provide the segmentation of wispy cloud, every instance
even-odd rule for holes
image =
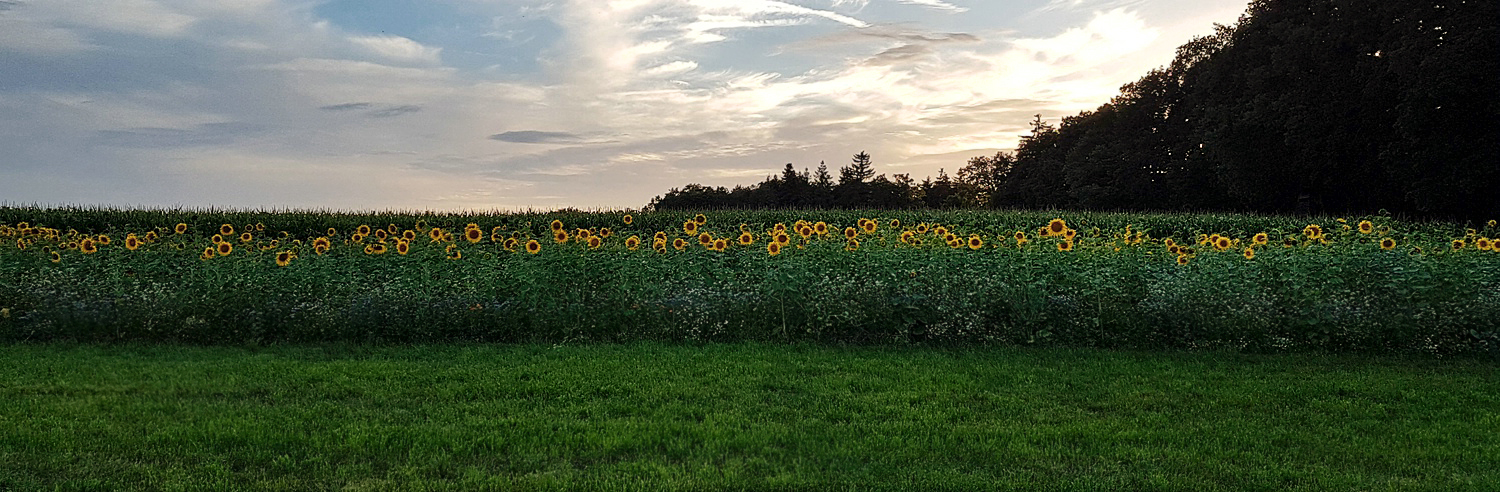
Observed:
[[[524,130],[522,131],[512,131],[491,135],[489,139],[503,142],[535,144],[558,144],[573,145],[609,143],[615,141],[605,138],[601,135],[584,135],[565,132],[559,132]]]
[[[398,36],[383,35],[381,36],[350,36],[350,41],[368,50],[374,54],[398,62],[409,62],[439,64],[442,48],[429,47],[410,39]]]

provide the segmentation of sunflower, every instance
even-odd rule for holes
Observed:
[[[313,240],[314,247],[322,246],[326,249],[331,247],[331,241],[326,237],[321,237]]]
[[[846,243],[845,249],[848,251],[855,251],[859,249],[860,244],[858,240],[853,238],[849,238]]]
[[[950,235],[950,239],[948,239],[947,244],[950,248],[955,249],[959,249],[963,247],[963,242],[954,237]]]
[[[1230,238],[1221,236],[1214,245],[1216,249],[1223,250],[1230,248],[1232,246],[1232,242]]]
[[[722,252],[727,250],[729,243],[729,241],[723,238],[714,240],[713,245],[713,249],[716,251]]]
[[[915,235],[914,231],[907,230],[902,232],[899,239],[901,243],[905,243],[909,244],[911,240]]]
[[[441,228],[433,227],[426,232],[428,236],[432,242],[438,242],[443,240],[444,234]]]
[[[972,235],[968,240],[968,247],[972,250],[977,250],[983,247],[984,244],[982,238],[978,235]]]
[[[527,242],[525,246],[526,251],[530,254],[538,254],[541,250],[541,244],[537,240],[533,239]]]
[[[814,232],[820,236],[825,236],[828,232],[828,226],[824,221],[819,221],[813,225]]]
[[[698,223],[692,220],[684,222],[683,226],[683,230],[685,234],[692,235],[697,233]]]
[[[141,242],[134,234],[128,235],[125,241],[125,246],[127,250],[135,251],[141,246]]]
[[[625,242],[627,249],[633,251],[637,250],[640,244],[640,240],[638,236],[631,235],[633,236],[628,237]]]
[[[739,245],[747,246],[753,244],[754,240],[754,236],[750,232],[746,231],[740,234],[738,238]]]
[[[1302,229],[1305,236],[1311,239],[1316,239],[1322,237],[1324,233],[1320,225],[1315,224],[1311,224]]]
[[[1061,242],[1057,243],[1057,250],[1063,252],[1072,251],[1074,246],[1073,241],[1066,240]]]
[[[944,241],[951,243],[958,242],[957,235],[950,232],[944,235]]]
[[[550,230],[554,231],[554,232],[558,231],[562,231],[564,228],[564,224],[560,220],[554,219],[550,224]]]
[[[739,230],[742,232],[748,232],[751,230],[750,229],[747,223],[741,223],[739,226]]]
[[[622,220],[624,224],[629,225],[633,224],[633,218],[631,215],[627,214],[623,216]]]
[[[588,241],[588,247],[591,249],[597,249],[602,246],[602,239],[598,236],[590,236],[587,241]]]
[[[1187,255],[1180,255],[1176,257],[1176,262],[1180,265],[1187,265],[1191,258]]]
[[[1393,238],[1387,237],[1381,239],[1380,243],[1380,247],[1384,250],[1390,250],[1395,248],[1396,242]]]
[[[706,246],[712,243],[714,239],[712,235],[706,232],[704,232],[698,235],[698,242],[702,245]]]
[[[314,252],[319,255],[325,254],[330,248],[327,244],[314,244]]]
[[[774,242],[777,242],[784,245],[790,243],[790,236],[783,231],[776,233]]]
[[[797,234],[804,239],[808,239],[813,235],[814,231],[811,226],[803,225],[797,229]]]
[[[374,254],[374,252],[373,245],[366,245],[363,250],[364,254],[369,255]]]
[[[216,254],[220,256],[226,256],[232,253],[233,249],[233,244],[226,242],[222,242],[217,244]]]
[[[1174,244],[1170,245],[1169,245],[1167,249],[1169,253],[1176,254],[1180,254],[1180,252],[1181,248],[1178,246]]]
[[[1055,218],[1048,222],[1047,229],[1048,235],[1051,236],[1059,235],[1068,229],[1064,220],[1060,218]]]
[[[687,241],[681,238],[674,239],[672,244],[673,248],[680,251],[684,250],[687,246]]]
[[[876,232],[878,223],[873,220],[866,220],[862,229],[863,229],[866,234],[872,234]]]
[[[28,245],[25,239],[19,239],[19,237],[16,241],[16,245],[17,249],[22,250],[26,249]]]
[[[242,232],[239,237],[240,242],[244,243],[248,243],[253,241],[253,235],[249,232]]]
[[[1297,245],[1297,240],[1293,237],[1286,237],[1282,243],[1283,247],[1292,247]]]
[[[665,233],[661,231],[657,231],[653,236],[653,241],[666,241],[667,237]]]
[[[1018,242],[1025,241],[1027,237],[1024,231],[1017,231],[1012,235]]]
[[[364,235],[356,234],[352,234],[350,240],[353,242],[358,243],[363,242],[366,237]]]
[[[215,255],[215,247],[205,247],[203,251],[200,254],[200,259],[205,260],[212,259]]]
[[[847,239],[852,240],[856,238],[858,234],[858,230],[853,227],[846,227],[844,230],[844,235]]]
[[[1482,251],[1488,251],[1491,247],[1491,242],[1488,238],[1480,237],[1475,240],[1476,248]]]
[[[109,236],[101,234],[94,239],[100,245],[109,245],[112,241]]]
[[[499,230],[496,230],[491,233],[490,238],[491,241],[496,243],[501,242],[507,239]]]
[[[293,257],[292,252],[288,251],[284,251],[276,254],[276,264],[279,266],[284,267],[289,265]]]
[[[575,229],[574,236],[581,240],[585,240],[593,235],[591,231],[587,229]]]
[[[388,237],[387,232],[383,229],[375,229],[374,234],[378,240],[383,241]]]
[[[1255,252],[1253,248],[1245,248],[1242,253],[1244,257],[1248,260],[1252,260],[1255,256]]]
[[[767,251],[769,255],[774,256],[780,254],[782,247],[780,242],[772,241],[767,243]]]
[[[1465,241],[1461,239],[1454,239],[1451,244],[1452,250],[1456,251],[1464,249],[1466,245]]]
[[[155,242],[159,237],[156,231],[149,231],[143,236],[143,241],[148,242]]]
[[[462,258],[462,254],[461,251],[455,249],[445,258],[451,260],[458,260]]]
[[[78,247],[79,251],[85,254],[91,254],[98,251],[97,244],[93,239],[85,238],[79,243]]]
[[[553,233],[553,238],[555,243],[560,244],[566,243],[569,239],[568,231],[562,230],[555,230]]]
[[[939,225],[932,229],[934,234],[939,237],[945,237],[948,233],[948,229],[944,226]]]
[[[786,230],[786,228],[785,224],[779,223],[778,223],[773,226],[773,231],[779,232],[782,231]]]
[[[1255,234],[1252,238],[1252,243],[1256,245],[1265,245],[1268,243],[1269,237],[1267,233],[1262,232]]]
[[[188,227],[188,225],[184,223],[178,223],[174,228],[175,234],[186,234]]]
[[[702,214],[698,214],[694,216],[693,220],[696,224],[700,225],[704,225],[707,220],[706,216]]]
[[[901,224],[900,220],[896,218],[894,218],[890,220],[889,225],[891,228],[899,228]]]
[[[515,238],[506,238],[502,244],[507,251],[514,252],[518,244],[518,240]]]
[[[600,229],[599,233],[600,237],[607,239],[612,236],[612,229],[605,227]]]
[[[1368,234],[1374,231],[1374,227],[1371,221],[1365,220],[1358,223],[1358,229],[1360,233],[1364,234]]]
[[[410,251],[410,243],[406,241],[402,240],[403,241],[397,241],[395,247],[395,251],[400,255],[407,255]]]
[[[55,250],[50,253],[52,263],[60,263],[61,259],[61,254]],[[205,251],[205,253],[211,255],[211,251]]]
[[[230,224],[221,224],[219,231],[219,234],[223,236],[230,236],[234,234],[234,227]]]
[[[1067,229],[1062,233],[1066,240],[1071,241],[1076,237],[1077,231],[1072,229]]]
[[[465,240],[471,243],[477,243],[483,239],[483,233],[480,229],[476,228],[466,228],[464,235]]]
[[[917,234],[926,234],[928,231],[928,225],[925,223],[919,223],[916,229]]]

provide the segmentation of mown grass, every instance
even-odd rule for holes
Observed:
[[[459,490],[925,489],[1220,490],[1490,490],[1500,481],[1500,374],[1490,362],[1341,355],[1129,352],[1076,349],[865,347],[742,344],[510,345],[196,347],[120,345],[19,344],[0,349],[0,489],[106,490],[111,489],[214,490],[246,489]]]

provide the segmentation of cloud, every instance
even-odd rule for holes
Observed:
[[[378,36],[351,36],[349,40],[374,54],[393,61],[411,63],[437,64],[441,62],[440,57],[442,48],[434,48],[425,46],[411,39],[399,36],[382,35]]]
[[[421,106],[413,105],[400,105],[379,109],[371,112],[370,116],[378,118],[382,118],[393,117],[416,112],[423,110]]]
[[[337,111],[360,110],[371,108],[372,103],[366,102],[353,102],[351,103],[346,103],[324,106],[319,107],[319,109],[327,111]]]
[[[256,125],[237,122],[225,122],[196,125],[189,128],[166,128],[142,127],[119,130],[105,130],[97,132],[102,144],[113,146],[137,148],[166,148],[216,146],[229,144],[262,130]]]
[[[532,131],[527,130],[525,131],[510,131],[489,136],[491,140],[514,143],[543,144],[559,144],[576,145],[609,143],[613,141],[605,138],[600,135],[583,135],[566,132]]]
[[[916,5],[958,13],[969,11],[967,8],[957,6],[941,0],[897,0],[903,4]]]

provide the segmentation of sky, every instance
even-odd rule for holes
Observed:
[[[1243,0],[0,0],[0,202],[8,205],[373,210],[638,209],[669,189],[691,183],[728,187],[754,184],[789,164],[812,171],[823,161],[834,175],[856,152],[869,152],[879,173],[924,177],[957,170],[971,157],[1013,149],[1035,114],[1050,122],[1098,107],[1149,70],[1169,63],[1177,46],[1237,19],[1248,3]]]

